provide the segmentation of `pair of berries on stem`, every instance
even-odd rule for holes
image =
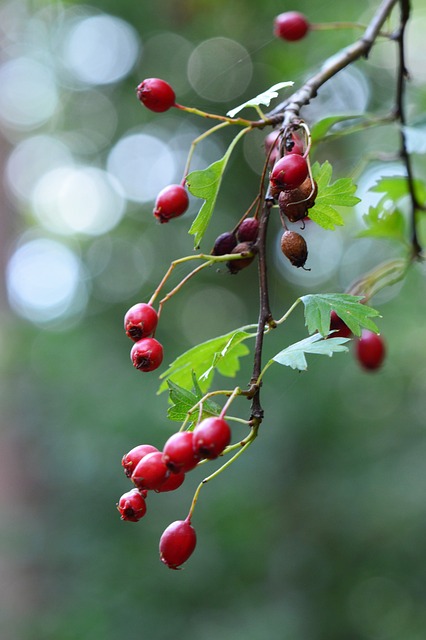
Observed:
[[[222,454],[231,441],[231,430],[226,420],[221,415],[204,418],[192,431],[180,431],[172,435],[166,442],[162,451],[149,444],[138,445],[122,457],[122,463],[126,476],[130,478],[136,487],[123,495],[117,505],[122,520],[137,522],[146,514],[146,500],[149,490],[160,493],[175,490],[182,485],[186,474],[197,466],[203,460],[213,460]],[[176,521],[169,525],[161,536],[159,548],[161,561],[172,569],[178,569],[190,556],[196,547],[196,535],[191,523],[192,509],[186,519]]]
[[[134,343],[130,353],[130,357],[133,364],[139,371],[149,372],[155,370],[161,365],[163,358],[163,348],[160,342],[153,337],[158,323],[158,315],[154,308],[149,304],[145,303],[137,303],[130,308],[125,315],[124,320],[124,328],[127,335]]]

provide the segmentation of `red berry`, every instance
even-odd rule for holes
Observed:
[[[161,190],[157,197],[153,214],[159,221],[161,223],[167,223],[170,219],[181,216],[187,209],[189,205],[189,199],[187,191],[182,185],[176,184],[172,184]]]
[[[251,242],[256,240],[258,235],[259,225],[259,221],[255,218],[245,218],[241,223],[238,228],[237,233],[237,237],[239,242]]]
[[[152,371],[156,369],[161,365],[163,358],[163,347],[155,338],[144,338],[134,343],[130,355],[133,364],[138,370],[146,372]]]
[[[183,483],[185,479],[185,472],[180,471],[177,473],[171,473],[164,483],[155,491],[160,492],[166,492],[173,491],[180,487]]]
[[[138,85],[137,90],[137,97],[147,108],[155,112],[162,112],[166,111],[175,105],[175,93],[171,86],[164,80],[157,78],[148,78]]]
[[[285,145],[286,154],[291,153],[295,153],[303,156],[304,150],[304,144],[300,137],[293,132],[286,140]]]
[[[296,153],[292,153],[284,156],[275,164],[270,174],[271,187],[276,191],[291,190],[295,189],[301,185],[308,175],[308,167],[306,159],[302,156]]]
[[[236,246],[237,242],[235,234],[231,232],[226,232],[220,235],[219,235],[215,242],[212,252],[212,255],[220,256],[226,254],[231,253]]]
[[[363,330],[361,337],[356,344],[356,352],[357,358],[362,367],[368,370],[376,370],[382,366],[386,353],[385,345],[381,336],[368,330]]]
[[[155,447],[148,444],[142,444],[144,445],[139,445],[130,450],[128,453],[123,456],[122,461],[122,465],[124,469],[126,476],[129,477],[131,476],[136,466],[143,457],[148,454],[159,450]]]
[[[169,476],[169,470],[166,466],[163,461],[161,452],[158,451],[145,455],[136,466],[131,477],[132,480],[138,489],[157,490],[166,481]]]
[[[274,35],[288,41],[296,41],[301,39],[306,35],[310,28],[310,24],[304,15],[295,11],[290,11],[279,14],[274,20]]]
[[[139,521],[146,513],[146,504],[143,494],[137,489],[132,489],[132,490],[122,495],[117,505],[117,508],[121,515],[121,519],[123,520],[135,522]]]
[[[337,337],[346,338],[351,336],[352,332],[349,328],[344,322],[337,314],[333,309],[330,315],[330,330],[334,330],[334,333],[329,337]]]
[[[193,445],[193,432],[187,431],[174,433],[166,442],[163,449],[163,460],[167,467],[174,473],[181,471],[187,472],[194,468],[200,460],[199,456],[195,453]]]
[[[152,336],[156,328],[158,321],[158,317],[157,313],[151,305],[144,303],[137,303],[128,310],[124,318],[124,326],[127,336],[135,342],[146,337]]]
[[[193,431],[194,439],[194,448],[198,455],[203,458],[213,459],[219,456],[229,444],[231,439],[231,431],[227,422],[223,419],[219,417],[210,417],[203,420]]]
[[[192,554],[196,545],[196,534],[195,530],[187,520],[183,521],[176,521],[169,525],[163,533],[160,540],[159,548],[161,561],[171,569],[177,570]]]

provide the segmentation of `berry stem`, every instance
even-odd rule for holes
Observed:
[[[241,118],[232,118],[228,116],[206,112],[197,108],[184,106],[185,105],[175,104],[175,107],[186,112],[210,119],[218,120],[226,124],[231,124],[250,128],[257,127],[263,128],[266,124],[272,124],[269,118],[262,113],[261,119],[257,121],[254,121]]]
[[[220,414],[219,413],[219,417],[223,419],[224,418],[229,407],[235,399],[238,396],[242,394],[241,388],[237,387],[236,387],[231,394],[225,404]]]
[[[188,155],[183,174],[183,178],[181,184],[185,186],[187,175],[188,175],[190,166],[195,149],[198,143],[205,139],[210,135],[225,127],[229,126],[232,123],[228,122],[223,122],[214,126],[194,139],[191,144]]]
[[[367,25],[358,22],[344,21],[341,22],[338,21],[334,22],[310,23],[310,31],[319,31],[345,29],[352,29],[350,28],[366,31]],[[391,33],[380,30],[377,35],[389,39],[393,37]]]

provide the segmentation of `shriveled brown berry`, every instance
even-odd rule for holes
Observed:
[[[305,239],[301,235],[296,232],[286,230],[281,237],[281,249],[284,255],[289,259],[293,266],[298,267],[304,267],[307,259],[308,253],[307,245]]]
[[[231,274],[235,274],[247,267],[254,261],[255,253],[253,247],[253,243],[247,242],[241,242],[232,250],[232,254],[242,254],[240,259],[231,260],[226,263],[226,265]]]
[[[286,191],[281,191],[278,198],[278,202],[281,212],[286,215],[290,222],[295,222],[305,217],[308,213],[308,209],[314,206],[318,190],[317,184],[314,180],[313,186],[309,176],[297,189]]]

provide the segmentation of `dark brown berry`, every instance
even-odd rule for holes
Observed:
[[[290,222],[295,222],[302,219],[308,215],[308,209],[314,206],[318,190],[317,183],[314,181],[313,187],[309,176],[298,188],[288,191],[281,191],[278,198],[278,202],[281,212],[287,217]]]
[[[308,253],[307,245],[305,240],[299,233],[292,231],[285,231],[282,236],[281,241],[281,249],[284,255],[289,259],[293,266],[298,267],[304,267],[307,259]]]
[[[235,274],[247,267],[253,262],[255,255],[253,244],[249,242],[241,242],[232,250],[231,254],[242,254],[241,258],[233,260],[228,261],[226,265],[231,274]]]

